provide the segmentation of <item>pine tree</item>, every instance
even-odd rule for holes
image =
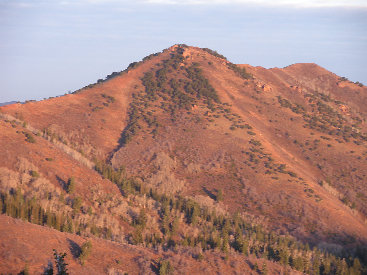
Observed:
[[[54,256],[57,273],[55,274],[60,275],[68,275],[67,270],[67,265],[68,265],[65,261],[66,253],[61,253],[59,254],[54,248]]]
[[[314,257],[312,265],[313,274],[318,275],[320,274],[320,263],[319,258],[316,254],[316,257]]]
[[[223,238],[222,236],[223,240],[222,245],[222,250],[224,253],[228,253],[229,251],[229,238],[228,233],[224,232],[223,233]]]
[[[249,248],[248,240],[245,239],[242,244],[242,249],[241,247],[242,253],[246,256],[248,256],[248,246]]]
[[[192,210],[191,219],[190,219],[192,224],[195,225],[196,225],[199,214],[199,212],[200,212],[198,207],[195,203],[192,207]]]
[[[160,264],[159,265],[159,275],[165,275],[172,274],[174,270],[171,264],[168,260],[161,260]]]
[[[137,219],[137,224],[140,226],[144,229],[146,226],[147,218],[146,213],[144,208],[141,208],[139,215]]]
[[[352,270],[353,274],[361,274],[362,268],[361,264],[358,258],[355,258],[353,262]]]
[[[70,177],[72,178],[69,178],[67,186],[67,192],[70,194],[72,194],[75,190],[76,183],[74,177]]]
[[[77,196],[79,197],[74,198],[73,200],[72,207],[75,213],[79,213],[80,211],[80,209],[82,205],[82,201],[81,197]]]

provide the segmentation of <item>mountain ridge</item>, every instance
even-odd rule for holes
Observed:
[[[289,234],[320,249],[343,251],[354,251],[367,240],[365,191],[363,187],[364,152],[366,137],[365,110],[366,87],[353,84],[314,64],[296,64],[280,69],[268,69],[246,65],[234,65],[214,51],[181,45],[175,45],[159,54],[151,55],[142,62],[132,64],[127,71],[112,74],[105,80],[69,95],[39,102],[4,106],[0,108],[3,142],[2,146],[7,149],[0,158],[0,165],[8,175],[15,173],[22,175],[36,171],[58,190],[54,196],[60,197],[72,176],[80,183],[77,188],[86,206],[79,219],[91,220],[87,213],[88,206],[109,220],[113,239],[124,235],[118,226],[129,232],[134,229],[134,214],[124,214],[121,221],[111,214],[126,206],[124,200],[132,196],[138,210],[139,192],[156,201],[156,192],[179,198],[186,197],[224,213],[241,213],[262,222],[264,226],[277,232]],[[103,177],[96,175],[88,185],[88,168],[78,168],[82,158],[90,160]],[[99,195],[111,210],[92,206]],[[57,153],[57,157],[47,155],[51,147],[57,152],[63,147],[64,153]],[[71,214],[73,195],[65,193],[71,203],[67,212]],[[355,96],[344,103],[346,91]],[[65,163],[72,163],[76,169],[64,169]],[[349,167],[343,167],[341,157],[349,162]],[[99,192],[98,187],[105,184],[107,190]],[[159,212],[151,215],[160,222]],[[42,156],[32,153],[32,145]],[[21,143],[28,151],[16,147]],[[57,162],[44,160],[47,158],[56,158]],[[341,167],[343,175],[334,173]],[[149,205],[148,210],[153,213],[157,211]],[[21,171],[19,162],[28,169]],[[26,158],[30,164],[14,156]],[[96,193],[88,194],[92,186]],[[110,200],[119,202],[114,207]],[[115,195],[108,199],[110,191]],[[217,198],[223,190],[222,199]]]

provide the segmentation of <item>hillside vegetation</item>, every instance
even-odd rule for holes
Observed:
[[[0,239],[0,273],[19,273],[23,270],[39,273],[56,267],[64,252],[70,273],[99,274],[196,274],[201,272],[232,274],[362,274],[367,271],[367,189],[365,185],[367,166],[366,87],[347,81],[314,64],[295,64],[282,69],[270,69],[234,64],[213,50],[176,45],[149,57],[71,94],[38,102],[8,105],[0,108],[0,170],[0,232],[4,235]]]

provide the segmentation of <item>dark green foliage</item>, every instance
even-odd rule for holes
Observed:
[[[260,141],[252,139],[248,142],[251,144],[255,146],[261,146],[262,145]]]
[[[38,172],[34,170],[33,169],[30,173],[33,178],[38,178],[40,176]]]
[[[161,260],[159,264],[159,275],[164,275],[173,274],[174,270],[172,265],[171,265],[170,261],[166,260]]]
[[[187,83],[185,87],[185,89],[187,93],[195,95],[198,99],[204,98],[208,101],[207,102],[209,106],[211,100],[212,101],[219,103],[219,98],[215,90],[210,84],[208,80],[203,76],[202,71],[199,67],[199,64],[195,63],[186,69],[187,75],[191,82]]]
[[[145,73],[143,78],[141,79],[143,84],[145,87],[145,91],[149,100],[156,100],[157,98],[155,94],[156,91],[157,93],[158,87],[158,86],[155,80],[155,78],[152,72],[149,72]]]
[[[66,190],[69,194],[73,194],[75,190],[76,184],[75,178],[74,177],[70,177],[72,178],[69,178],[66,188]]]
[[[120,72],[115,72],[111,73],[111,74],[106,76],[106,80],[113,78],[116,76],[120,75],[122,73]]]
[[[0,213],[5,214],[14,218],[19,218],[35,224],[42,225],[46,225],[60,231],[73,233],[73,226],[71,218],[62,213],[54,213],[47,209],[42,208],[39,203],[35,198],[30,199],[26,197],[24,197],[21,193],[19,189],[8,194],[4,193],[0,193]]]
[[[151,59],[156,56],[159,56],[160,53],[154,53],[152,54],[151,54],[143,58],[142,61],[146,61]]]
[[[80,209],[82,205],[82,201],[81,197],[77,196],[79,197],[74,198],[73,200],[72,207],[74,211],[74,213],[79,213],[80,211]]]
[[[113,96],[109,96],[103,93],[103,94],[100,95],[107,100],[107,103],[114,103],[115,102],[115,98]]]
[[[306,124],[303,126],[306,128],[318,130],[319,132],[331,135],[342,137],[344,141],[348,142],[353,138],[358,146],[362,140],[367,140],[367,134],[359,131],[355,126],[361,123],[360,117],[352,117],[356,124],[348,125],[348,121],[344,118],[342,114],[332,107],[334,105],[341,105],[342,102],[334,100],[328,95],[319,92],[315,92],[312,94],[306,94],[304,98],[308,98],[308,102],[313,111],[307,111],[304,107],[298,104],[294,104],[278,95],[278,101],[283,108],[288,108],[297,114],[301,114]],[[324,136],[324,140],[329,138]]]
[[[357,82],[354,83],[360,87],[363,87],[364,86],[363,83],[357,81]]]
[[[242,68],[232,63],[227,63],[228,68],[230,68],[232,70],[242,78],[245,79],[251,79],[252,76],[248,73],[247,73],[245,68]]]
[[[54,270],[53,265],[51,262],[49,262],[47,267],[45,269],[43,273],[43,275],[52,275],[54,274]]]
[[[246,222],[237,215],[231,218],[216,214],[214,211],[210,213],[208,209],[200,207],[199,204],[190,199],[179,197],[181,196],[169,197],[165,195],[159,194],[151,189],[148,190],[140,184],[136,184],[135,180],[127,178],[123,168],[116,170],[101,162],[97,163],[96,168],[119,186],[124,194],[126,186],[120,182],[135,182],[130,186],[130,190],[136,194],[144,194],[152,199],[157,201],[161,206],[161,216],[162,232],[166,235],[166,239],[168,247],[174,246],[174,243],[170,237],[178,228],[178,220],[173,215],[175,209],[185,214],[187,224],[194,226],[198,225],[202,228],[199,236],[195,237],[189,235],[184,237],[180,244],[184,246],[195,246],[200,243],[203,250],[218,248],[226,253],[230,248],[247,256],[249,252],[258,258],[264,258],[278,262],[285,266],[290,266],[295,269],[307,273],[315,273],[318,266],[321,274],[329,274],[327,271],[332,267],[347,268],[353,266],[353,261],[349,261],[347,266],[342,266],[347,264],[332,255],[326,254],[316,249],[310,252],[308,245],[304,245],[288,236],[280,236],[265,230],[260,225],[252,225]],[[149,243],[155,247],[163,244],[162,239],[154,235],[147,235],[144,240],[142,226],[146,215],[145,211],[140,213],[134,223],[136,229],[131,236],[131,240],[133,244]],[[297,254],[310,253],[315,256],[310,259],[299,256],[290,256],[296,252]],[[276,167],[281,173],[287,173],[285,164],[281,164]],[[366,251],[363,250],[355,255],[364,255]],[[216,232],[216,237],[208,233],[206,232]],[[355,261],[356,269],[358,269],[358,261]],[[203,226],[205,220],[209,227]],[[234,236],[233,241],[231,240],[230,236]],[[259,272],[263,272],[262,268]]]
[[[282,107],[287,108],[292,108],[292,104],[286,99],[282,98],[281,96],[277,96],[278,100],[278,101]]]
[[[133,62],[129,64],[127,68],[127,70],[133,69],[137,67],[139,64],[139,62]]]
[[[349,79],[345,77],[340,77],[339,80],[342,81],[349,81]]]
[[[36,141],[34,138],[32,133],[23,131],[24,136],[25,134],[26,140],[27,142],[31,143],[35,143]]]
[[[120,140],[120,143],[124,145],[131,141],[132,137],[137,133],[138,129],[140,129],[139,121],[140,117],[138,108],[134,105],[131,105],[128,114],[129,118],[129,122],[127,126],[124,130],[122,134],[122,136]]]
[[[134,225],[140,226],[144,229],[146,225],[147,219],[146,213],[144,209],[145,208],[141,208],[140,212],[137,218],[134,223],[136,224]]]
[[[58,253],[57,250],[54,249],[54,255],[56,270],[56,275],[68,275],[67,271],[67,265],[68,265],[65,261],[66,253]]]
[[[214,56],[222,59],[226,60],[228,59],[224,56],[215,51],[208,48],[202,48],[202,50],[203,50]]]
[[[219,98],[216,92],[207,79],[203,75],[201,70],[198,64],[194,64],[185,70],[180,66],[184,62],[183,51],[183,47],[179,46],[171,55],[169,59],[163,61],[160,68],[155,71],[145,73],[141,80],[145,90],[133,95],[133,101],[130,105],[128,113],[129,117],[127,126],[123,132],[120,141],[120,145],[123,146],[132,140],[132,139],[146,124],[150,129],[154,139],[158,133],[159,128],[159,124],[156,116],[154,116],[151,110],[147,110],[153,105],[151,103],[156,101],[160,98],[162,99],[160,109],[171,115],[171,119],[174,120],[178,110],[183,109],[189,110],[193,104],[203,103],[207,105],[209,109],[214,109],[214,104],[219,102]],[[181,70],[187,73],[180,79],[171,76],[173,70]]]
[[[85,261],[90,254],[92,250],[92,245],[91,241],[86,241],[81,247],[81,252],[79,256],[79,259],[82,265],[84,265]]]
[[[131,238],[132,244],[136,244],[135,245],[143,243],[144,239],[143,238],[143,231],[142,227],[136,227],[134,231],[131,236]]]

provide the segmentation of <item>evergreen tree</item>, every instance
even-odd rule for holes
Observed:
[[[67,265],[68,265],[65,261],[66,253],[61,253],[59,254],[54,248],[54,256],[56,268],[57,272],[56,275],[68,275],[67,271]]]
[[[79,213],[80,211],[80,209],[82,205],[82,200],[79,196],[73,199],[72,207],[75,213]]]
[[[161,260],[160,264],[159,265],[159,275],[165,275],[172,274],[174,270],[170,262],[171,261],[165,260]]]
[[[70,177],[72,178],[69,178],[67,186],[67,190],[66,191],[70,194],[74,193],[76,184],[74,177]]]
[[[141,208],[139,215],[137,219],[137,224],[140,226],[144,229],[146,226],[147,218],[146,213],[144,208]]]
[[[316,257],[314,257],[312,265],[312,268],[313,274],[318,275],[320,274],[320,266],[319,255],[316,255]]]
[[[362,273],[362,267],[360,262],[358,258],[355,258],[353,262],[352,270],[352,274],[354,274],[358,275]]]

